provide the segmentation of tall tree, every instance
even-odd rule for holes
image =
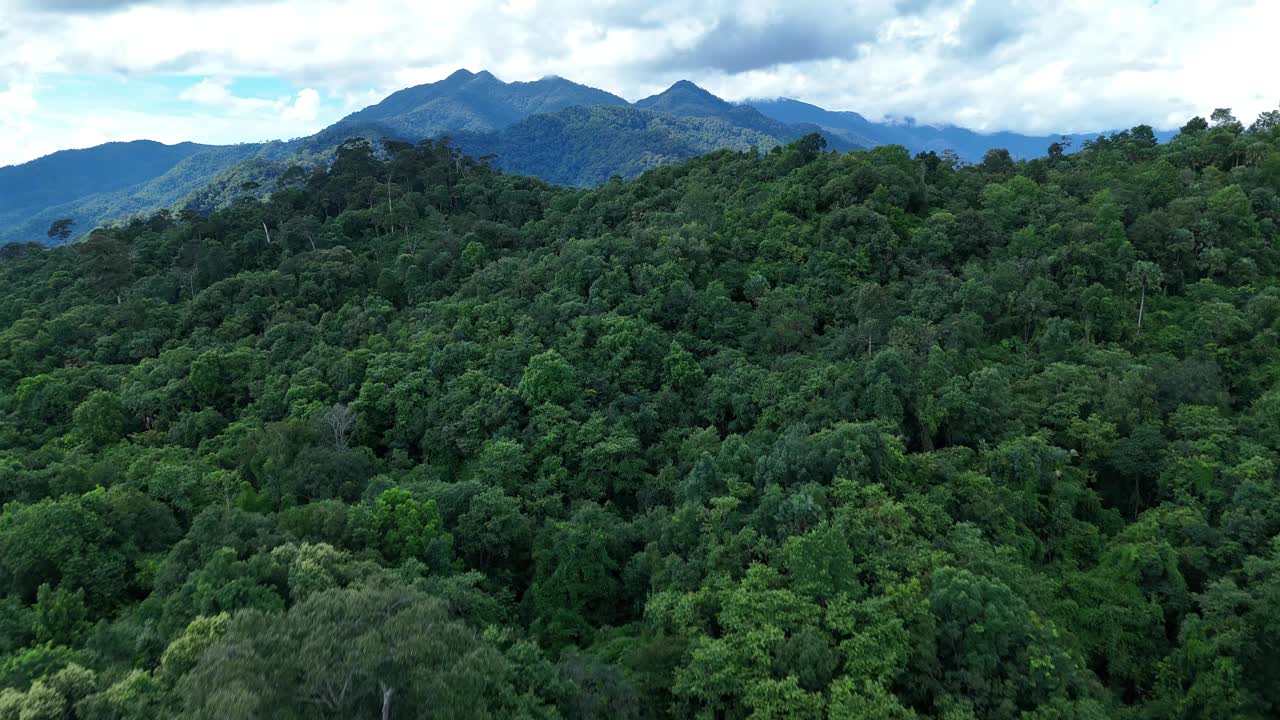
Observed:
[[[47,232],[47,236],[50,240],[59,243],[65,243],[70,237],[76,220],[70,218],[61,218],[52,222]]]
[[[1140,301],[1137,319],[1137,329],[1139,336],[1141,333],[1145,307],[1145,301],[1148,290],[1159,288],[1163,281],[1162,272],[1158,265],[1149,261],[1137,261],[1131,269],[1128,275],[1128,280],[1131,287],[1138,290],[1140,294]]]

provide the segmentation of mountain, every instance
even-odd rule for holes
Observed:
[[[212,146],[189,143],[170,145],[145,140],[125,143],[110,143],[86,149],[61,151],[19,166],[0,167],[0,225],[7,225],[29,219],[32,214],[88,196],[121,190],[164,174],[192,156],[209,150]]]
[[[77,236],[98,226],[164,208],[191,208],[205,213],[252,193],[260,196],[271,190],[275,178],[293,164],[308,168],[327,161],[335,147],[350,137],[389,138],[411,142],[448,135],[468,154],[495,154],[496,166],[567,185],[592,186],[615,174],[630,177],[658,165],[721,148],[766,150],[813,133],[822,133],[830,150],[842,151],[898,143],[914,152],[953,149],[965,160],[976,161],[991,147],[1006,147],[1017,157],[1039,156],[1057,136],[1031,137],[1008,133],[984,135],[960,128],[872,122],[855,112],[835,112],[787,98],[732,104],[685,79],[633,104],[616,95],[553,76],[529,82],[504,82],[488,72],[457,71],[441,81],[400,90],[309,137],[285,141],[225,146],[185,144],[169,146],[147,141],[108,144],[89,149],[61,152],[18,166],[0,168],[0,244],[13,241],[43,241],[50,222],[64,216],[75,220]]]
[[[212,147],[189,142],[169,145],[147,140],[109,143],[87,149],[59,151],[21,166],[0,167],[0,215],[17,209],[58,204],[84,195],[127,187],[165,172],[186,158]]]
[[[76,235],[81,236],[104,224],[124,218],[151,213],[162,208],[190,207],[202,213],[217,209],[244,195],[243,184],[252,181],[262,187],[260,194],[273,188],[271,183],[291,165],[310,167],[329,158],[338,144],[354,135],[377,139],[387,133],[365,124],[353,123],[342,128],[329,127],[312,136],[293,140],[220,146],[194,145],[198,150],[169,167],[150,168],[152,175],[124,186],[72,196],[52,204],[36,204],[12,209],[0,215],[0,245],[10,242],[42,241],[50,224],[59,218],[70,217],[76,221]],[[31,183],[42,182],[35,173],[27,173],[27,168],[45,158],[32,163],[4,168],[0,172],[13,171],[16,177]],[[134,167],[133,179],[147,174],[131,164],[131,155],[123,154],[116,159],[120,167]],[[92,149],[70,153],[91,153],[99,148]]]
[[[872,122],[856,112],[827,110],[818,106],[788,98],[752,100],[749,107],[781,123],[808,123],[842,136],[851,143],[867,146],[894,144],[905,146],[912,154],[922,152],[952,150],[962,159],[969,162],[978,162],[991,148],[1005,148],[1015,158],[1028,159],[1044,155],[1050,145],[1066,137],[1072,147],[1078,148],[1085,142],[1107,133],[1086,133],[1063,135],[1030,136],[1009,132],[981,133],[959,127],[920,125],[913,123]],[[1174,136],[1174,132],[1157,132],[1157,138],[1163,142]]]
[[[638,100],[635,105],[640,108],[677,115],[710,116],[726,116],[735,106],[687,80],[682,80],[675,83],[662,93]]]
[[[50,224],[58,218],[69,217],[75,220],[77,234],[83,234],[106,222],[168,207],[185,206],[184,198],[204,188],[224,174],[232,172],[242,163],[261,156],[281,158],[292,154],[286,142],[217,146],[206,146],[162,171],[126,186],[78,195],[55,204],[37,205],[13,209],[0,216],[0,242],[43,240]],[[130,156],[124,154],[119,162],[123,172],[126,167],[133,170],[133,179],[143,174],[130,165]],[[30,178],[24,171],[27,164],[11,168],[17,178]]]
[[[344,128],[359,124],[379,125],[390,135],[407,139],[419,139],[460,132],[484,132],[508,127],[533,114],[553,112],[572,106],[627,105],[627,101],[615,95],[553,76],[530,82],[505,83],[488,72],[472,73],[466,70],[458,70],[444,80],[398,91],[379,103],[349,116],[335,124],[334,128]]]
[[[869,147],[874,143],[861,143],[852,141],[841,133],[834,133],[814,123],[804,120],[792,122],[769,117],[750,105],[730,103],[689,81],[682,79],[663,92],[640,100],[635,103],[636,107],[683,117],[716,118],[740,127],[766,134],[787,143],[814,132],[822,134],[828,139],[828,149],[841,151]]]
[[[462,151],[475,156],[496,155],[496,165],[507,172],[537,176],[554,183],[585,187],[599,184],[615,174],[630,178],[652,168],[724,148],[745,151],[752,147],[767,151],[781,144],[777,137],[712,117],[685,117],[633,107],[603,105],[591,107],[573,107],[554,113],[533,115],[511,127],[490,133],[462,133],[453,137]]]

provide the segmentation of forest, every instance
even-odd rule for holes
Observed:
[[[344,142],[329,163],[284,174],[266,199],[247,196],[220,211],[163,211],[56,249],[11,243],[0,259],[0,720],[435,718],[810,720],[1271,719],[1280,707],[1280,319],[1280,110],[1247,125],[1221,109],[1161,144],[1145,125],[1021,162],[996,149],[970,165],[951,153],[910,154],[899,146],[829,153],[817,134],[771,149],[724,150],[583,190],[504,173],[445,142]]]

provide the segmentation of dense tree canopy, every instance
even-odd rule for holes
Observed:
[[[162,213],[60,249],[6,248],[0,272],[0,720],[159,718],[976,718],[1267,718],[1280,713],[1280,539],[1280,125],[1269,114],[1247,128],[1223,110],[1160,146],[1144,126],[1027,163],[994,152],[976,166],[895,147],[827,154],[816,136],[766,153],[724,151],[584,191],[499,173],[441,143],[346,143],[314,171],[296,173],[265,201],[249,196],[211,215]]]

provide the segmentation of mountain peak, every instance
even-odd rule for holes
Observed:
[[[674,83],[663,92],[646,99],[647,100],[675,96],[685,99],[694,98],[719,104],[727,104],[727,102],[700,86],[685,78]]]
[[[672,84],[663,94],[682,91],[689,91],[714,97],[714,95],[705,89],[686,79],[682,79]]]
[[[635,105],[642,108],[674,114],[693,115],[720,115],[732,107],[729,103],[688,80],[680,80],[673,84],[666,90],[659,94],[637,101]]]
[[[501,83],[493,74],[486,70],[472,73],[469,69],[461,68],[452,73],[444,79],[434,83],[430,83],[417,87],[429,87],[452,88],[458,87],[471,82],[480,81],[489,81]]]

